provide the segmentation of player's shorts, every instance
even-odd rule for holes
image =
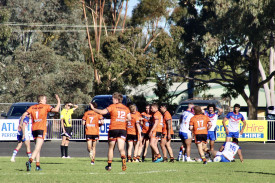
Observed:
[[[207,143],[207,134],[197,134],[199,135],[195,135],[195,143],[198,144],[202,142],[205,143]]]
[[[144,139],[149,140],[150,138],[148,133],[141,133],[141,135],[143,138]]]
[[[223,156],[225,155],[220,155],[221,159],[220,162],[232,162],[229,160],[225,157]]]
[[[120,129],[116,129],[114,130],[109,130],[108,135],[108,140],[111,141],[116,141],[117,139],[118,138],[122,138],[120,139],[126,140],[127,135],[127,131],[125,130]]]
[[[180,136],[181,140],[185,140],[193,138],[192,137],[192,133],[190,132],[191,133],[179,132],[179,138]]]
[[[33,133],[32,134],[34,139],[39,138],[45,139],[45,134],[47,133],[43,130],[35,130],[31,132]]]
[[[208,139],[212,141],[215,141],[216,139],[216,131],[208,131],[207,138]]]
[[[239,138],[239,132],[229,132],[229,135],[228,133],[227,137],[238,138]]]
[[[72,136],[72,127],[65,127],[65,129],[66,133],[62,133],[61,136],[65,136],[69,138],[73,137]]]
[[[99,140],[99,135],[86,135],[86,141],[95,141]]]
[[[162,134],[162,132],[159,132],[153,131],[151,137],[152,138],[153,137],[159,139],[161,138]]]
[[[127,134],[127,136],[126,140],[129,142],[130,141],[131,142],[132,141],[136,142],[138,139],[138,135]]]

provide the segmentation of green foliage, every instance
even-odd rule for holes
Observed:
[[[0,27],[0,58],[5,54],[7,54],[8,50],[8,42],[11,35],[11,28],[9,26],[3,25],[1,24]],[[8,21],[10,17],[10,13],[9,11],[4,9],[0,9],[0,23],[1,23],[4,23]]]
[[[51,49],[39,43],[34,43],[33,45],[29,50],[25,52],[23,47],[19,47],[15,52],[12,59],[5,61],[0,69],[1,73],[1,86],[0,95],[2,103],[3,102],[36,101],[36,96],[42,93],[50,97],[48,103],[56,103],[55,98],[49,96],[54,96],[55,93],[59,94],[63,102],[64,101],[70,100],[75,103],[86,103],[90,101],[90,97],[88,96],[92,90],[91,81],[92,75],[90,71],[90,67],[84,62],[67,62],[64,57],[58,55]]]
[[[96,86],[96,94],[105,93],[111,93],[115,91],[119,91],[125,94],[125,86],[130,85],[135,86],[142,83],[146,82],[147,73],[148,65],[148,60],[147,55],[144,55],[142,49],[139,49],[137,44],[139,36],[138,38],[139,31],[132,29],[128,30],[124,33],[107,37],[103,40],[100,54],[95,56],[96,67],[99,71],[101,78],[102,83]]]

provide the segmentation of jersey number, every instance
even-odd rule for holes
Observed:
[[[90,125],[91,124],[94,118],[95,117],[89,117],[90,121]]]
[[[35,111],[36,117],[37,120],[39,115],[38,112],[40,111]]]
[[[125,118],[125,113],[126,115],[125,111],[118,111],[118,118]]]
[[[201,120],[196,122],[198,123],[198,127],[203,127],[203,122],[205,121]]]

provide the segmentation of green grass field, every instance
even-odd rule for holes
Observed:
[[[0,157],[1,166],[0,167],[0,180],[5,183],[16,182],[89,182],[139,182],[137,183],[146,182],[212,182],[275,182],[275,160],[245,160],[243,164],[238,161],[231,163],[208,163],[206,166],[201,163],[188,163],[184,162],[166,163],[152,163],[149,160],[143,163],[127,163],[127,169],[124,173],[121,169],[121,161],[116,158],[112,164],[112,170],[109,172],[104,169],[107,163],[105,158],[98,158],[95,163],[95,166],[90,164],[89,158],[73,158],[69,159],[53,158],[41,158],[41,168],[44,170],[37,172],[35,170],[35,163],[32,164],[32,168],[30,172],[26,171],[25,163],[28,158],[17,157],[15,163],[10,162],[10,157]]]

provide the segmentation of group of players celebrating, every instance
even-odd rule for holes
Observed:
[[[117,143],[122,162],[122,170],[126,171],[126,162],[139,162],[144,161],[147,154],[147,149],[150,143],[152,151],[152,161],[156,163],[161,162],[168,162],[167,151],[169,152],[170,162],[174,162],[173,151],[171,147],[171,135],[174,134],[172,126],[172,118],[167,109],[167,104],[162,104],[159,108],[158,104],[146,105],[146,112],[139,113],[135,104],[129,104],[128,107],[122,104],[123,97],[122,94],[115,92],[112,96],[113,104],[104,109],[97,109],[97,103],[90,103],[90,110],[84,113],[82,120],[85,127],[87,146],[92,165],[95,163],[96,143],[99,139],[99,128],[104,122],[102,115],[110,113],[110,122],[108,136],[108,165],[104,168],[110,172],[112,163],[114,150]],[[234,159],[235,154],[238,153],[242,162],[243,160],[238,142],[239,132],[239,121],[243,121],[244,124],[240,132],[241,135],[247,123],[239,112],[240,107],[237,103],[234,107],[234,111],[227,114],[223,121],[223,123],[227,136],[226,141],[219,152],[214,151],[214,143],[216,139],[215,130],[218,117],[222,112],[222,109],[217,108],[212,104],[208,105],[207,109],[189,104],[187,110],[183,112],[180,121],[180,130],[179,135],[183,144],[181,155],[177,158],[188,162],[192,162],[190,156],[192,139],[194,138],[201,158],[204,164],[208,163],[205,156],[206,153],[213,155],[212,159],[217,162],[228,162]],[[57,104],[54,109],[46,103],[46,96],[42,95],[38,97],[38,104],[31,106],[22,116],[20,120],[19,129],[21,133],[18,140],[24,141],[27,135],[25,129],[26,123],[24,119],[29,116],[32,118],[32,134],[36,144],[33,152],[26,163],[27,171],[31,171],[31,165],[34,159],[36,159],[36,171],[41,170],[40,165],[40,153],[44,140],[46,132],[47,112],[59,112],[60,104],[60,98],[56,95]],[[65,106],[66,110],[61,114],[63,134],[63,138],[61,146],[62,157],[68,157],[66,151],[71,131],[70,123],[65,122],[72,119],[64,120],[64,116],[73,112],[78,107],[67,102]],[[163,157],[162,157],[158,147],[159,139]],[[210,149],[207,148],[207,140],[210,140]],[[125,150],[125,142],[127,142],[127,158]],[[228,128],[224,123],[229,120]],[[134,155],[131,155],[134,147]],[[62,155],[65,149],[65,156]],[[233,138],[233,142],[229,141]],[[143,154],[141,159],[142,150]]]

